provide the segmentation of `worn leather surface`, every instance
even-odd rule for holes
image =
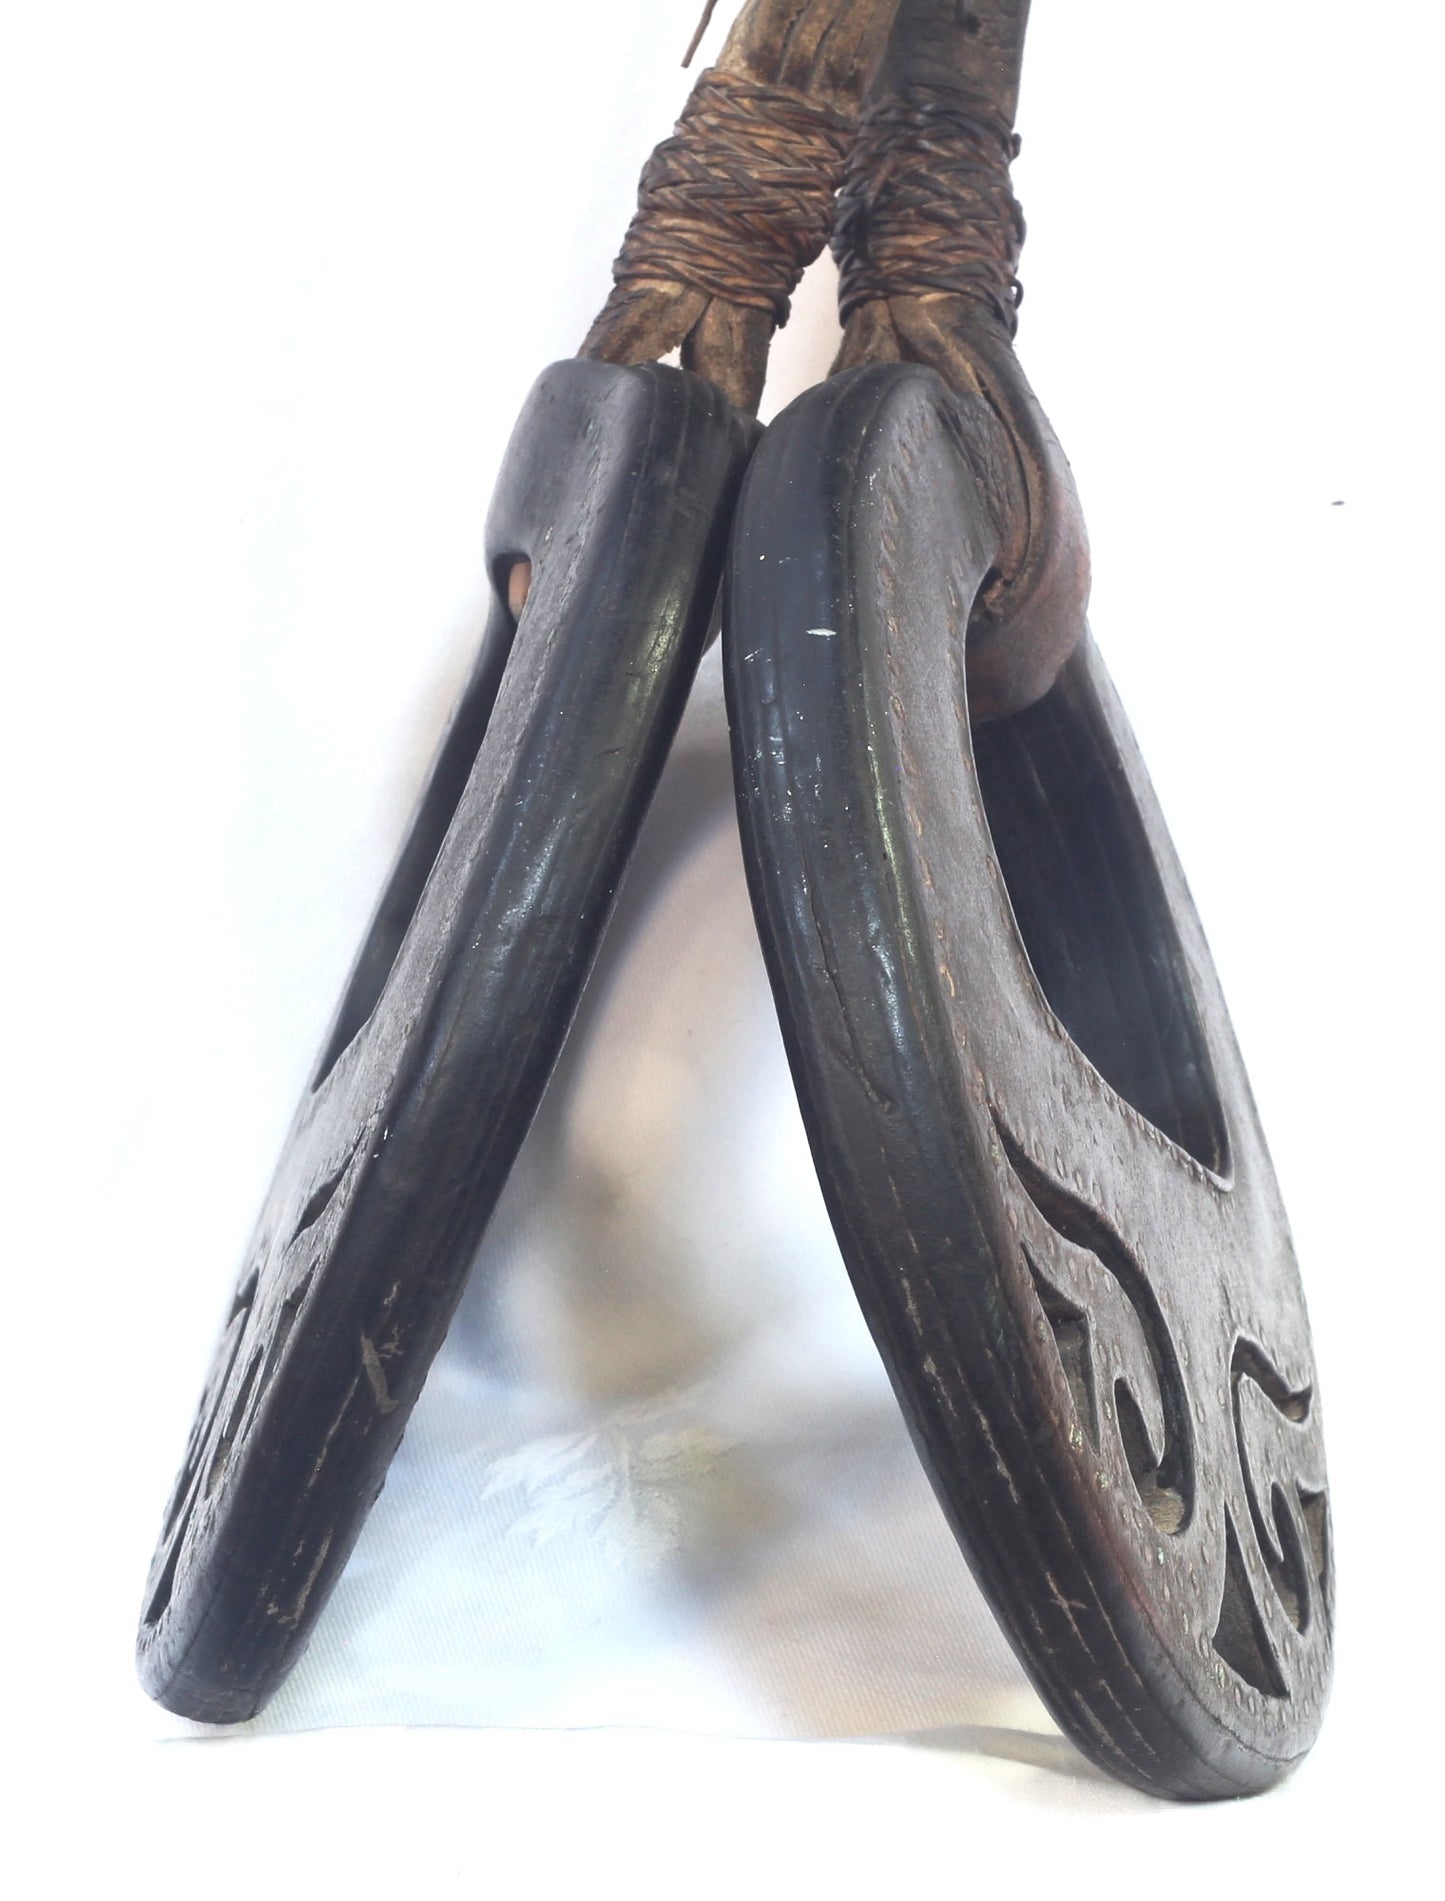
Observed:
[[[964,635],[994,544],[969,446],[987,412],[921,368],[883,367],[846,373],[802,397],[772,427],[749,471],[730,560],[727,667],[744,844],[756,913],[814,1156],[846,1263],[934,1484],[980,1581],[1059,1723],[1103,1766],[1156,1793],[1215,1798],[1265,1787],[1298,1760],[1317,1730],[1330,1677],[1332,1589],[1320,1412],[1295,1261],[1270,1164],[1206,946],[1129,730],[1091,642],[1080,648],[1041,703],[970,736]]]
[[[488,520],[488,559],[500,595],[481,652],[291,1132],[248,1254],[155,1557],[139,1641],[141,1675],[150,1692],[179,1713],[214,1722],[252,1715],[292,1665],[356,1538],[449,1321],[475,1250],[563,1040],[703,648],[748,428],[712,386],[676,370],[569,362],[544,372],[523,412]],[[505,605],[506,581],[517,558],[532,562],[531,590],[518,623]]]

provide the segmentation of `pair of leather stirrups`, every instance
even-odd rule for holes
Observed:
[[[486,528],[495,599],[478,658],[293,1126],[248,1254],[149,1577],[139,1645],[144,1683],[167,1707],[206,1722],[240,1721],[261,1707],[299,1655],[377,1493],[567,1030],[724,590],[724,664],[749,888],[802,1110],[841,1253],[942,1506],[997,1616],[1061,1727],[1105,1769],[1152,1793],[1206,1799],[1263,1789],[1312,1743],[1329,1686],[1332,1594],[1327,1488],[1309,1334],[1285,1217],[1212,964],[1139,755],[1086,627],[1085,532],[1065,460],[1012,352],[1022,221],[1007,180],[1027,6],[1020,0],[751,0],[644,179],[612,294],[577,359],[544,372],[517,423]],[[836,371],[761,432],[753,421],[771,337],[801,272],[831,238],[839,263],[845,338]]]

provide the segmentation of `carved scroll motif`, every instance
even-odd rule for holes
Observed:
[[[1197,1445],[1210,1383],[1192,1374],[1137,1253],[1084,1198],[1059,1186],[1034,1162],[994,1108],[993,1119],[1011,1175],[1025,1196],[1029,1215],[1021,1245],[1039,1315],[1035,1329],[1051,1332],[1073,1411],[1070,1445],[1099,1457],[1101,1478],[1119,1452],[1133,1482],[1139,1532],[1150,1544],[1203,1531],[1201,1485],[1213,1485],[1207,1532],[1213,1612],[1208,1641],[1216,1658],[1265,1697],[1289,1697],[1288,1670],[1270,1626],[1281,1616],[1302,1636],[1328,1617],[1331,1588],[1327,1493],[1310,1482],[1307,1443],[1313,1422],[1313,1390],[1291,1388],[1261,1344],[1242,1335],[1233,1342],[1224,1397],[1233,1462],[1202,1459]],[[1250,1576],[1263,1565],[1278,1604],[1264,1603]]]

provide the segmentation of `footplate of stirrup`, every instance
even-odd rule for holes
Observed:
[[[981,1584],[1056,1719],[1100,1765],[1151,1792],[1203,1799],[1260,1790],[1288,1770],[1314,1739],[1330,1679],[1332,1598],[1327,1485],[1308,1324],[1274,1176],[1208,951],[1129,727],[1087,635],[1046,695],[1022,712],[971,729],[964,676],[965,628],[987,569],[989,538],[966,443],[989,419],[926,369],[890,365],[848,373],[805,395],[773,425],[753,462],[736,524],[727,613],[727,671],[742,827],[755,908],[804,1116],[841,1249],[934,1486]]]

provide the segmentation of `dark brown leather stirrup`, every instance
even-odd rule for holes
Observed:
[[[740,810],[753,899],[804,1117],[841,1250],[934,1486],[986,1595],[1060,1725],[1102,1766],[1150,1792],[1199,1799],[1266,1788],[1306,1752],[1322,1717],[1331,1668],[1332,1579],[1320,1411],[1298,1274],[1272,1169],[1207,949],[1137,749],[1083,621],[1083,536],[1067,470],[1011,354],[1010,243],[972,232],[980,270],[964,272],[914,228],[940,201],[916,160],[961,163],[964,217],[1007,221],[1006,162],[1026,6],[902,0],[893,42],[866,110],[838,226],[845,299],[854,298],[842,370],[775,421],[752,460],[733,536],[724,626]]]
[[[379,1487],[567,1027],[702,648],[731,523],[724,657],[748,879],[801,1105],[843,1257],[944,1510],[1008,1635],[1060,1724],[1104,1768],[1155,1794],[1207,1799],[1266,1788],[1310,1747],[1329,1686],[1333,1578],[1320,1412],[1298,1276],[1266,1149],[1203,937],[1135,746],[1086,627],[1087,545],[1068,466],[1012,352],[1022,221],[1008,184],[1026,0],[753,0],[648,171],[613,293],[576,361],[544,374],[517,428],[487,530],[497,601],[482,652],[281,1159],[178,1481],[149,1583],[139,1648],[146,1687],[183,1715],[232,1722],[259,1709],[297,1658]],[[752,444],[768,340],[831,227],[847,328],[838,367]]]
[[[359,957],[262,1211],[154,1560],[139,1640],[141,1676],[150,1692],[178,1713],[211,1723],[243,1720],[261,1707],[293,1665],[376,1497],[564,1037],[706,640],[731,505],[749,439],[744,423],[711,385],[672,369],[559,363],[541,377],[520,419],[488,521],[487,551],[498,594],[477,663]],[[506,598],[518,571],[531,577],[519,617]]]
[[[770,338],[799,275],[828,239],[828,213],[864,82],[893,12],[887,0],[753,0],[698,94],[703,106],[663,149],[686,181],[719,148],[730,161],[726,187],[700,219],[661,181],[663,242],[625,248],[616,292],[577,361],[555,365],[539,379],[513,435],[486,528],[486,555],[496,597],[480,653],[289,1135],[245,1262],[151,1567],[138,1641],[139,1674],[150,1693],[177,1713],[210,1723],[245,1720],[265,1704],[297,1660],[375,1500],[571,1020],[707,638],[730,524]],[[652,362],[676,342],[701,375]],[[716,297],[693,280],[721,272]]]

